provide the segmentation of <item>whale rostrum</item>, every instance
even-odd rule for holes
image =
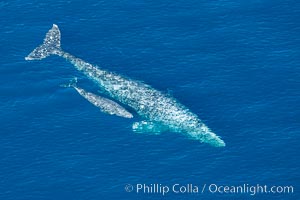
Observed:
[[[149,85],[142,82],[133,80],[114,73],[110,72],[99,67],[86,62],[66,52],[61,49],[61,35],[58,26],[54,24],[52,28],[47,33],[43,43],[32,51],[25,59],[28,60],[40,60],[51,55],[57,55],[64,58],[75,66],[80,71],[85,74],[88,78],[92,80],[103,90],[107,93],[109,97],[129,107],[137,113],[143,120],[133,124],[133,129],[139,132],[146,131],[158,133],[166,131],[184,134],[190,138],[218,147],[222,147],[225,146],[225,142],[213,132],[199,119],[197,115],[193,113],[186,107],[181,104],[174,98],[153,88]]]

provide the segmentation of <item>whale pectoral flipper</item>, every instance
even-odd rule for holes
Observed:
[[[149,121],[141,121],[139,122],[134,122],[132,126],[133,131],[136,133],[146,133],[158,135],[163,132],[167,131],[168,129],[168,128],[164,126],[159,124],[160,123]]]

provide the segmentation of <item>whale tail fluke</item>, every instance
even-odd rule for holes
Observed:
[[[26,57],[25,56],[25,60],[41,60],[51,55],[52,54],[58,54],[62,52],[61,47],[60,40],[61,42],[61,36],[60,31],[57,25],[55,24],[53,24],[53,26],[47,33],[45,38],[44,39],[43,44],[42,44],[36,48]]]

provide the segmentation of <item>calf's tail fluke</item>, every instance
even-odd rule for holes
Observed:
[[[63,87],[75,87],[73,88],[77,87],[78,78],[76,77],[73,78],[73,80],[72,78],[68,84],[63,84],[59,86]]]
[[[57,25],[55,24],[53,24],[53,26],[47,33],[42,44],[36,48],[26,57],[25,56],[25,60],[40,60],[49,56],[52,54],[59,54],[62,52],[61,47],[60,40],[61,42],[61,36],[60,31]]]

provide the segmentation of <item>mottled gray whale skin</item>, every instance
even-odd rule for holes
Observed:
[[[194,114],[187,108],[181,104],[175,99],[159,91],[144,83],[130,79],[102,69],[86,62],[62,50],[60,44],[61,38],[60,31],[57,25],[54,24],[52,28],[47,33],[43,43],[31,52],[25,59],[28,60],[40,60],[51,55],[57,55],[64,58],[75,66],[80,71],[84,73],[89,78],[98,84],[101,89],[105,90],[110,97],[132,108],[144,120],[133,124],[133,130],[138,130],[138,132],[153,132],[157,133],[165,131],[180,133],[186,135],[190,138],[218,147],[225,147],[225,142],[213,132]]]
[[[120,117],[129,118],[133,118],[133,115],[129,112],[123,107],[119,104],[109,99],[95,94],[87,91],[82,88],[78,87],[76,83],[77,83],[77,78],[76,78],[73,80],[69,82],[71,83],[64,85],[61,86],[66,87],[74,88],[78,93],[92,104],[97,107],[104,113],[110,114],[111,115],[115,115]]]

